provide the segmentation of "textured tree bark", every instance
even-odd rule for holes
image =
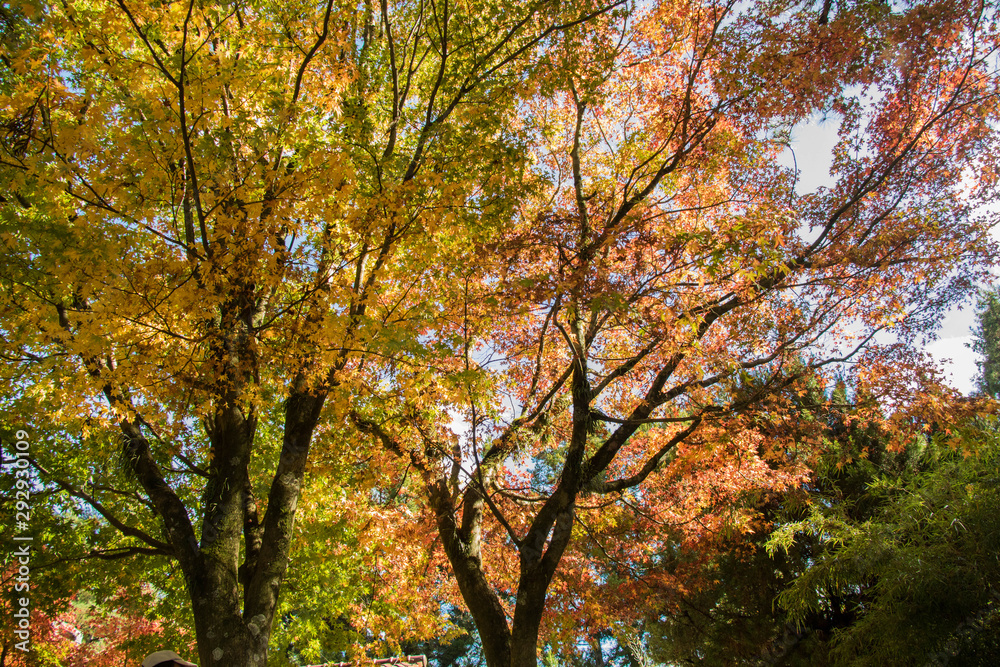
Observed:
[[[277,607],[280,586],[286,572],[293,533],[295,512],[300,494],[312,436],[327,393],[298,390],[287,401],[283,444],[262,527],[257,525],[256,504],[250,492],[249,463],[254,443],[255,419],[252,414],[243,415],[232,396],[221,402],[210,428],[213,456],[203,497],[203,528],[199,543],[187,509],[165,480],[150,453],[149,444],[138,425],[123,420],[121,424],[127,458],[163,523],[165,535],[182,570],[191,601],[201,667],[266,667],[269,636]],[[246,561],[239,563],[240,545],[246,539]]]
[[[512,623],[508,630],[506,615],[495,593],[489,585],[479,557],[479,539],[485,499],[482,490],[473,483],[465,491],[463,521],[458,534],[466,538],[474,554],[473,558],[458,548],[447,552],[464,598],[475,619],[489,667],[536,667],[539,632],[549,586],[561,559],[571,539],[575,516],[574,509],[578,493],[586,478],[583,469],[583,459],[590,426],[590,394],[582,362],[573,374],[573,427],[567,458],[559,484],[537,513],[523,538],[516,540],[519,553],[520,573]],[[453,533],[455,510],[447,493],[448,488],[443,477],[437,486],[438,491],[431,499],[437,513],[439,528],[447,546],[447,534]]]
[[[485,658],[489,666],[511,664],[511,634],[507,624],[506,614],[496,594],[490,585],[482,568],[480,534],[482,514],[482,500],[474,489],[467,490],[462,526],[458,526],[455,519],[456,512],[447,481],[443,475],[439,475],[432,485],[428,485],[431,504],[434,509],[439,532],[462,595],[472,615],[481,638]]]

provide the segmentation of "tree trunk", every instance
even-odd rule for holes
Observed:
[[[438,529],[462,596],[471,613],[480,636],[488,667],[507,667],[511,664],[511,634],[507,624],[506,614],[496,594],[490,585],[482,568],[480,534],[482,514],[482,499],[475,489],[467,489],[462,527],[456,525],[454,504],[445,478],[439,476],[428,487],[431,503],[436,512]]]
[[[220,596],[213,596],[213,592],[206,591],[192,596],[196,637],[199,654],[198,664],[202,667],[266,667],[267,659],[267,645],[270,633],[269,629],[258,629],[255,636],[250,624],[246,623],[239,613],[234,613],[228,600],[222,600]]]
[[[244,420],[232,403],[217,411],[211,433],[213,456],[203,500],[202,540],[198,542],[186,508],[164,479],[149,451],[149,444],[135,423],[121,422],[128,460],[163,521],[165,535],[181,567],[192,606],[200,667],[266,667],[268,643],[277,606],[280,586],[286,572],[293,534],[295,513],[302,486],[312,435],[325,400],[326,392],[310,392],[294,389],[286,405],[285,431],[277,469],[272,481],[267,508],[262,527],[256,522],[256,503],[252,496],[248,471],[255,430],[252,415]],[[240,540],[246,540],[244,564],[239,564]]]

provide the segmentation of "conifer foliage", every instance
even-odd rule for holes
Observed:
[[[995,398],[1000,398],[1000,292],[994,289],[981,292],[978,304],[978,321],[973,331],[972,349],[981,357],[977,362],[979,373],[976,386],[981,394]]]

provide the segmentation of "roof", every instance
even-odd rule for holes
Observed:
[[[349,662],[325,663],[317,665],[309,665],[305,667],[366,667],[369,665],[373,665],[377,666],[382,665],[400,667],[428,667],[427,659],[425,655],[395,657],[372,660]]]

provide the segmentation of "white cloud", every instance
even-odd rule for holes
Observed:
[[[979,356],[966,345],[972,341],[972,335],[967,335],[940,339],[929,344],[925,348],[945,370],[951,385],[966,395],[972,392],[974,385],[974,378],[977,371],[976,362]]]

